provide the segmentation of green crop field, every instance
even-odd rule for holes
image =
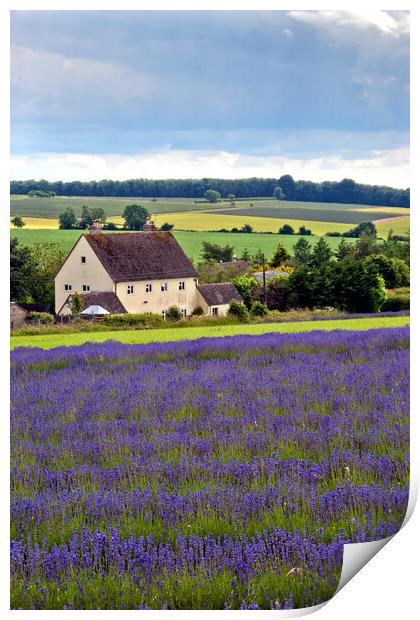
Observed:
[[[261,234],[249,233],[251,234],[174,231],[174,235],[187,255],[196,261],[200,259],[203,241],[207,241],[221,245],[232,245],[238,258],[246,247],[251,254],[255,254],[259,250],[263,251],[267,257],[271,257],[279,243],[283,244],[289,252],[300,237],[296,235]],[[58,243],[65,252],[69,252],[81,234],[81,230],[35,229],[13,229],[10,237],[16,237],[21,244],[31,246],[41,242]],[[331,237],[326,237],[327,242],[334,250],[338,245],[341,238]],[[305,237],[313,245],[320,239],[315,236]]]
[[[190,340],[204,337],[229,336],[240,334],[247,334],[256,335],[275,332],[288,333],[308,332],[318,330],[324,331],[341,330],[365,330],[388,327],[400,327],[409,325],[409,316],[400,316],[396,317],[379,317],[356,319],[315,321],[288,323],[264,324],[246,324],[213,326],[142,330],[73,333],[67,334],[54,334],[30,336],[11,336],[11,348],[22,347],[35,347],[46,349],[62,346],[74,346],[89,342],[103,342],[109,340],[114,340],[127,344],[143,344],[153,342],[168,342],[184,340]]]

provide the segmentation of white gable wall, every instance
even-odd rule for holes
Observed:
[[[114,282],[107,272],[87,241],[82,235],[55,278],[55,312],[58,313],[69,295],[75,292],[83,293],[83,285],[90,286],[90,292],[114,292]],[[71,290],[65,290],[66,283],[72,286]],[[82,263],[82,256],[85,256],[86,262]]]

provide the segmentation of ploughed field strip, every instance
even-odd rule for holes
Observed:
[[[11,603],[13,608],[155,608],[188,609],[285,608],[315,605],[332,596],[340,578],[344,542],[375,541],[398,531],[405,516],[409,486],[408,328],[390,328],[361,332],[313,332],[309,334],[244,336],[147,345],[97,344],[51,350],[20,349],[12,353],[11,494]]]
[[[377,210],[370,211],[368,208],[352,209],[348,208],[326,209],[324,207],[317,209],[314,207],[310,208],[294,207],[293,206],[285,207],[280,206],[268,207],[258,205],[254,207],[217,210],[217,214],[222,215],[253,216],[270,218],[291,219],[307,221],[313,221],[337,223],[358,224],[364,221],[387,219],[392,219],[392,214],[387,210],[383,211]],[[402,215],[397,211],[394,216],[403,217],[410,214],[408,208],[406,213]],[[214,214],[214,211],[206,211],[207,214]]]

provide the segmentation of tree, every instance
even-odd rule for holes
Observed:
[[[362,234],[367,233],[371,235],[377,236],[377,230],[375,225],[371,222],[362,222],[352,229],[344,233],[343,232],[343,237],[358,238],[362,236]]]
[[[254,276],[245,275],[241,275],[236,278],[232,281],[241,296],[246,307],[250,309],[253,299],[253,291],[258,287],[258,283]]]
[[[204,194],[204,198],[210,202],[213,203],[219,202],[217,201],[221,199],[221,195],[220,192],[215,190],[209,189]]]
[[[273,268],[277,268],[281,266],[283,263],[291,258],[290,255],[286,249],[282,244],[279,244],[276,249],[270,262],[270,266]]]
[[[240,259],[244,261],[249,262],[251,261],[251,255],[247,247],[245,247],[242,252]]]
[[[333,284],[333,300],[336,307],[348,312],[379,312],[386,299],[386,292],[384,280],[381,275],[378,274],[376,270],[369,266],[363,261],[352,258],[335,264],[331,265]]]
[[[104,225],[106,221],[106,217],[104,209],[99,207],[90,208],[84,205],[82,207],[82,212],[81,217],[79,221],[79,229],[85,229],[91,225],[94,220],[98,220]]]
[[[36,303],[50,304],[54,304],[54,279],[65,260],[66,254],[58,243],[51,243],[43,242],[35,244],[31,249],[31,252],[36,271],[36,276],[34,280],[32,297]]]
[[[77,223],[77,219],[73,209],[69,206],[64,212],[60,214],[59,219],[59,229],[72,229],[76,227]]]
[[[284,193],[286,200],[293,200],[295,196],[296,186],[294,179],[291,175],[284,175],[279,178],[278,184]]]
[[[294,231],[293,227],[287,224],[285,224],[278,230],[279,234],[286,235],[294,235]]]
[[[285,195],[283,190],[280,186],[276,186],[273,192],[273,197],[280,201],[285,199]]]
[[[340,261],[344,260],[353,253],[354,248],[353,247],[349,242],[347,242],[343,239],[341,239],[339,244],[335,253],[335,255],[338,261]]]
[[[375,255],[373,254],[364,259],[364,262],[367,267],[373,269],[378,274],[382,276],[384,280],[386,288],[391,289],[409,285],[409,267],[402,261],[400,259],[390,258],[384,255]]]
[[[203,259],[207,261],[228,262],[232,261],[233,257],[233,253],[234,247],[232,246],[226,245],[223,247],[219,245],[204,241],[202,244],[203,249],[201,255]]]
[[[125,221],[124,228],[131,230],[141,230],[145,224],[147,219],[150,215],[148,210],[144,207],[138,204],[132,204],[126,206],[123,213],[123,217]]]
[[[252,226],[248,224],[244,224],[244,225],[240,230],[240,232],[247,233],[251,233],[253,232],[253,228]]]
[[[16,216],[11,219],[11,224],[12,222],[13,226],[20,229],[24,227],[25,224],[23,220],[20,216]]]
[[[227,200],[229,200],[230,201],[232,206],[235,204],[235,200],[236,198],[235,194],[231,193],[230,192],[227,196]]]
[[[376,236],[365,231],[360,237],[355,244],[354,249],[356,258],[361,259],[373,254],[378,254],[381,252],[381,248],[378,243]]]
[[[310,263],[310,267],[313,269],[318,269],[327,265],[330,261],[332,257],[332,251],[330,247],[323,237],[321,237],[316,245],[314,246]]]
[[[299,227],[297,235],[298,234],[304,236],[310,236],[312,235],[312,231],[309,229],[307,229],[304,225]]]
[[[308,271],[306,268],[296,270],[287,277],[287,306],[289,309],[296,308],[313,308],[312,290],[309,284],[310,278]]]
[[[16,237],[10,240],[10,300],[17,302],[24,302],[32,298],[33,289],[36,276],[36,267],[32,253],[29,247],[20,245]]]
[[[77,292],[76,292],[72,294],[70,306],[72,315],[76,317],[78,317],[82,311],[84,306],[83,300],[79,293]]]
[[[304,238],[300,238],[297,242],[293,247],[294,258],[293,263],[298,267],[305,267],[309,265],[311,260],[312,255],[312,251],[310,243]]]
[[[173,229],[174,225],[175,224],[172,224],[165,222],[160,228],[161,231],[169,231]]]

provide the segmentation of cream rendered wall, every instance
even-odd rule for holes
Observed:
[[[211,316],[212,316],[212,309],[213,307],[217,307],[218,309],[218,316],[222,316],[222,317],[226,316],[229,308],[229,304],[222,304],[224,305],[210,306],[208,308],[208,315]]]
[[[83,235],[79,240],[71,252],[55,279],[55,310],[58,314],[69,294],[76,292],[83,293],[82,288],[84,284],[90,285],[90,292],[114,292],[114,283]],[[72,284],[72,291],[65,291],[64,284]],[[81,262],[81,256],[86,256],[86,263]],[[68,311],[64,310],[62,311],[68,313]]]
[[[180,277],[175,279],[161,279],[121,282],[116,283],[116,294],[126,309],[128,313],[142,313],[149,312],[158,314],[172,306],[177,306],[181,309],[186,308],[188,316],[198,304],[198,292],[196,286],[196,278],[184,278]],[[168,290],[165,292],[161,292],[161,284],[166,282]],[[185,290],[179,290],[179,281],[185,282]],[[131,284],[134,288],[133,294],[128,294],[127,289]],[[152,292],[146,292],[146,284],[152,284]]]

